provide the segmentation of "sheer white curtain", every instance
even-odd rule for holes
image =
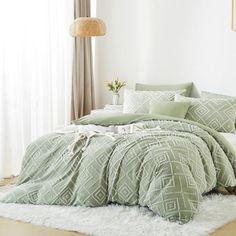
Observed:
[[[31,141],[55,128],[69,123],[70,111],[70,101],[72,69],[72,56],[73,40],[69,34],[69,26],[73,20],[73,0],[1,0],[0,3],[0,177],[7,176],[11,174],[18,174],[20,169],[21,163],[25,148]]]

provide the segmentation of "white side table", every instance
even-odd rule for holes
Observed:
[[[123,105],[112,105],[109,104],[105,105],[104,109],[96,109],[91,111],[91,114],[105,114],[103,115],[114,113],[123,113]]]

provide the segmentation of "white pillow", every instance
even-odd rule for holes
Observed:
[[[173,101],[176,94],[182,94],[186,91],[184,90],[170,91],[138,91],[125,89],[124,94],[123,114],[124,113],[149,113],[150,102],[153,101]]]

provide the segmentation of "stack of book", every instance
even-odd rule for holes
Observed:
[[[117,112],[122,112],[123,108],[123,105],[116,105],[106,104],[104,108],[104,110],[107,110]]]

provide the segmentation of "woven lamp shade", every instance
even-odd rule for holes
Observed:
[[[97,36],[101,36],[105,35],[106,31],[106,26],[104,22],[101,19],[93,17],[78,17],[70,27],[70,32],[71,36],[76,37],[86,37]]]

